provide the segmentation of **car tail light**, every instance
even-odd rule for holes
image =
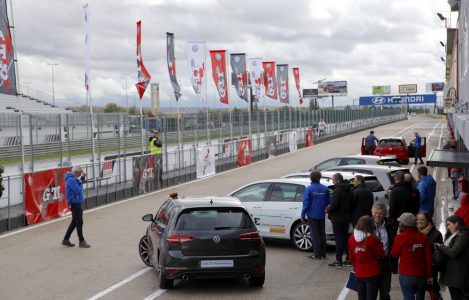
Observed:
[[[173,233],[167,238],[167,242],[170,244],[180,244],[191,241],[195,239],[193,236],[186,234],[181,234]]]
[[[260,244],[261,238],[260,234],[256,231],[255,232],[251,232],[242,234],[240,236],[240,240],[245,241],[249,241],[252,243],[257,245]]]

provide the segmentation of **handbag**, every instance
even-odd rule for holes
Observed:
[[[356,272],[352,271],[349,273],[349,277],[348,280],[346,284],[346,288],[351,289],[349,290],[357,291],[357,285],[356,280],[355,273]]]
[[[447,258],[445,253],[444,253],[438,248],[433,251],[432,260],[432,264],[434,269],[440,272],[444,270],[445,269],[446,261]]]

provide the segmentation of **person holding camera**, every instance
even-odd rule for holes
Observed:
[[[71,171],[66,173],[65,177],[66,191],[66,197],[67,201],[72,213],[72,220],[67,230],[63,240],[62,245],[69,247],[74,247],[75,245],[69,240],[72,233],[76,228],[79,241],[79,248],[90,248],[90,246],[84,239],[82,230],[83,226],[83,210],[82,205],[84,200],[83,193],[83,184],[85,180],[86,175],[80,166],[74,166]]]

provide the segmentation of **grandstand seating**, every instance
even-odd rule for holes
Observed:
[[[52,113],[71,113],[72,109],[55,106],[47,102],[29,97],[24,95],[20,95],[16,96],[4,94],[0,94],[0,112],[14,112],[37,113],[43,112]]]

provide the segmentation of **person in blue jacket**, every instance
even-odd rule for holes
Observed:
[[[83,183],[85,179],[86,175],[80,166],[74,166],[71,171],[66,173],[65,177],[66,193],[66,197],[67,201],[72,213],[72,220],[67,230],[63,240],[62,245],[69,247],[74,247],[75,245],[69,240],[72,233],[76,228],[79,241],[79,248],[90,248],[90,246],[84,239],[82,230],[83,226],[83,210],[82,205],[84,200],[83,193]]]
[[[308,256],[311,258],[320,260],[321,258],[325,258],[326,252],[326,243],[325,220],[325,212],[326,208],[330,203],[330,196],[328,188],[319,182],[322,176],[321,172],[317,171],[312,171],[310,175],[311,185],[305,189],[303,199],[303,206],[301,214],[301,219],[303,223],[306,223],[305,217],[307,219],[310,229],[311,238],[313,243],[314,255]]]
[[[422,159],[422,146],[421,144],[422,140],[418,132],[415,132],[414,147],[414,155],[415,161],[414,159],[414,164],[417,164],[418,159],[419,159],[421,164],[423,164],[424,163]]]
[[[434,201],[436,193],[436,183],[432,176],[427,174],[429,172],[425,166],[421,166],[417,168],[417,173],[419,180],[417,186],[418,191],[419,189],[420,197],[420,210],[428,213],[430,217],[433,217],[434,211]]]

